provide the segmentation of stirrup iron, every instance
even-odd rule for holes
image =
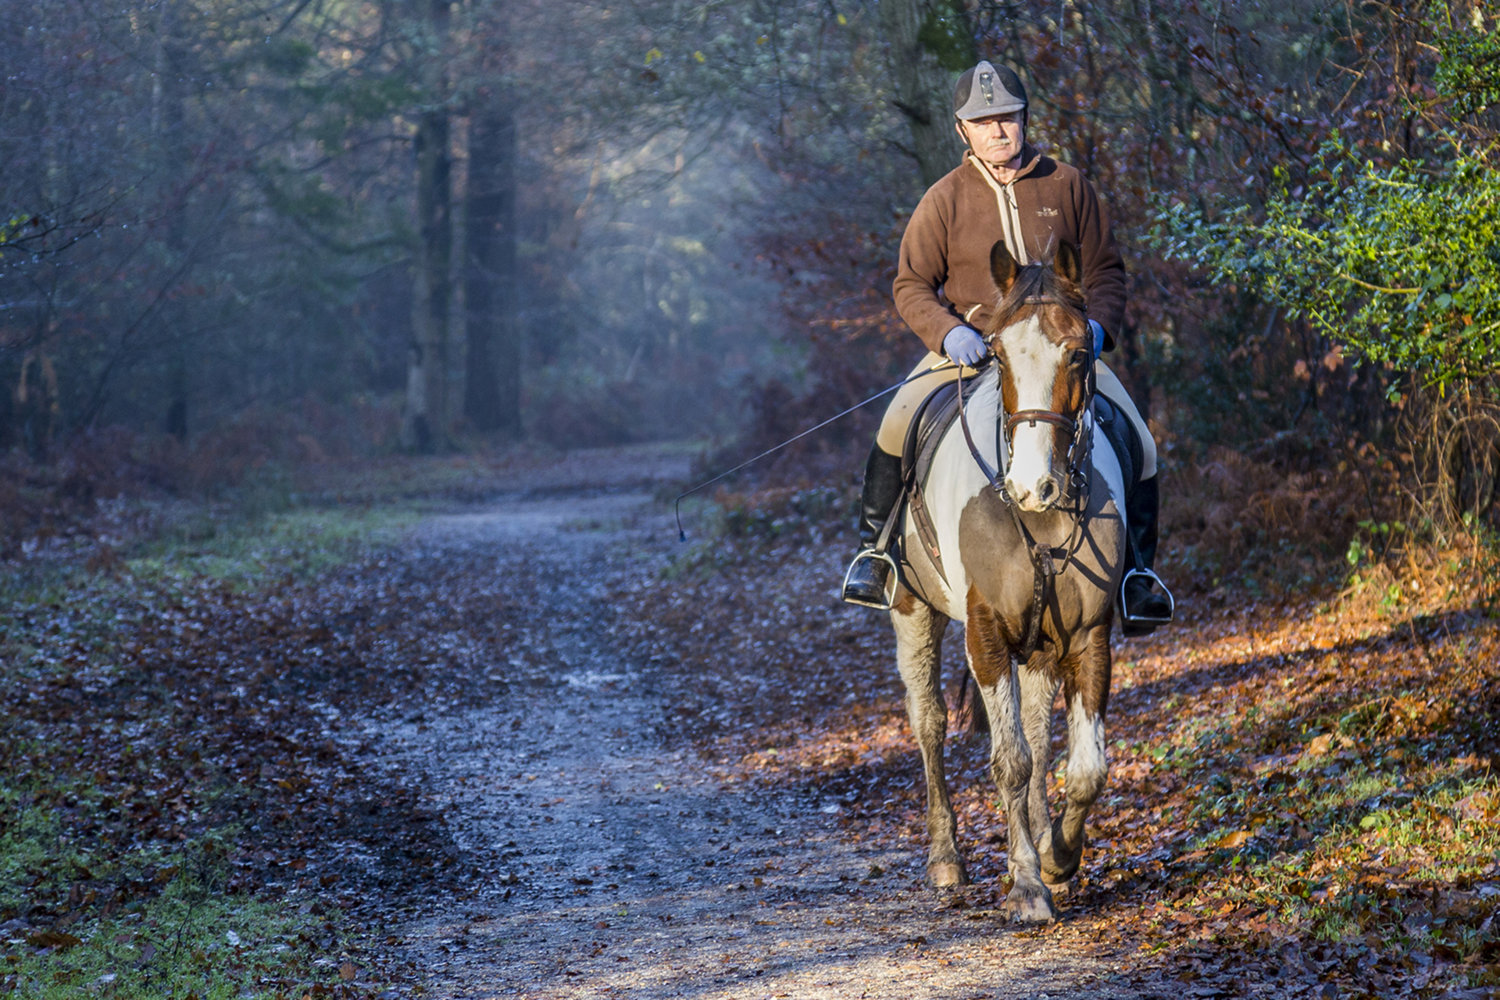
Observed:
[[[1175,599],[1160,577],[1150,568],[1133,569],[1127,570],[1122,579],[1119,590],[1119,600],[1122,626],[1145,626],[1147,630],[1172,623],[1175,615]],[[1127,601],[1128,583],[1136,577],[1142,577],[1155,584],[1167,598],[1169,608],[1165,617],[1147,616],[1130,607]]]
[[[900,581],[900,572],[898,564],[889,553],[871,548],[866,548],[859,551],[851,562],[846,572],[841,588],[841,598],[844,602],[880,610],[890,610],[893,606],[895,594]],[[888,568],[883,597],[883,602],[879,603],[850,597],[847,593],[849,582],[855,568],[864,560],[874,560],[885,563]]]

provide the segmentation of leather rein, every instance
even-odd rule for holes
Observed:
[[[1033,598],[1020,659],[1028,660],[1040,645],[1040,628],[1046,592],[1061,569],[1065,569],[1081,542],[1083,516],[1087,508],[1089,473],[1092,463],[1092,434],[1085,440],[1085,430],[1089,425],[1082,415],[1089,412],[1095,392],[1094,370],[1090,364],[1083,402],[1077,417],[1046,409],[1023,409],[1007,415],[1004,410],[1004,393],[999,391],[999,418],[996,422],[997,437],[1002,436],[1006,455],[1011,454],[1014,431],[1022,423],[1032,426],[1039,422],[1053,425],[1069,435],[1068,468],[1069,495],[1074,502],[1071,510],[1073,525],[1066,545],[1054,548],[1037,541],[1023,522],[1017,504],[1009,494],[998,471],[991,469],[976,445],[964,410],[962,385],[958,393],[958,416],[965,440],[972,456],[994,491],[999,495],[1026,547],[1034,572]],[[1031,296],[1022,302],[1027,305],[1055,304],[1060,301],[1050,296]],[[992,359],[1000,366],[992,335],[989,339]]]

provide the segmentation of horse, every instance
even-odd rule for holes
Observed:
[[[983,332],[995,360],[984,368],[960,408],[960,420],[943,433],[919,498],[928,511],[936,555],[924,544],[910,508],[902,518],[903,568],[890,611],[911,728],[919,745],[926,780],[929,883],[941,888],[970,881],[956,842],[957,826],[945,781],[943,746],[948,722],[939,669],[940,642],[950,620],[964,622],[968,667],[987,715],[991,739],[989,770],[1002,798],[1008,829],[1008,871],[1014,883],[1002,907],[1008,918],[1025,923],[1050,922],[1058,916],[1048,884],[1063,885],[1076,873],[1082,856],[1085,818],[1107,779],[1104,720],[1112,667],[1110,632],[1126,554],[1123,476],[1120,463],[1092,417],[1094,341],[1085,316],[1079,251],[1064,243],[1050,264],[1018,265],[1002,241],[994,244],[989,262],[999,301]],[[1050,820],[1047,795],[1053,705],[1059,688],[1064,692],[1068,735],[1065,801],[1055,823]]]

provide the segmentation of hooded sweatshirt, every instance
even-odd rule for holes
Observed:
[[[930,187],[914,211],[901,243],[893,296],[901,317],[931,351],[941,355],[944,336],[960,322],[981,330],[999,296],[990,274],[989,257],[992,245],[1002,238],[1020,264],[1052,258],[1060,241],[1072,242],[1081,251],[1087,314],[1104,328],[1108,348],[1122,321],[1126,298],[1124,265],[1114,241],[1109,216],[1087,179],[1076,168],[1054,161],[1026,143],[1017,177],[1008,184],[1000,184],[970,151],[961,164]]]

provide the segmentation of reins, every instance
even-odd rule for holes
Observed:
[[[1026,547],[1034,572],[1031,612],[1022,646],[1021,659],[1029,659],[1039,646],[1041,625],[1047,590],[1052,587],[1059,569],[1065,569],[1081,543],[1083,515],[1086,511],[1088,477],[1082,466],[1092,462],[1092,441],[1084,442],[1086,422],[1082,415],[1091,407],[1095,391],[1094,372],[1090,366],[1080,417],[1075,419],[1052,410],[1024,409],[1009,415],[1004,414],[1003,393],[998,393],[1000,418],[997,422],[997,462],[1000,457],[1000,443],[1009,454],[1014,430],[1021,424],[1047,423],[1066,431],[1072,439],[1068,451],[1068,476],[1075,505],[1072,511],[1072,529],[1064,546],[1052,547],[1037,541],[1026,526],[1015,501],[1009,494],[998,472],[990,468],[976,445],[964,411],[962,389],[958,394],[958,420],[971,455],[993,489],[1000,497]],[[983,363],[999,365],[998,354],[991,343],[991,359]],[[1051,300],[1031,296],[1025,302],[1035,304]]]

